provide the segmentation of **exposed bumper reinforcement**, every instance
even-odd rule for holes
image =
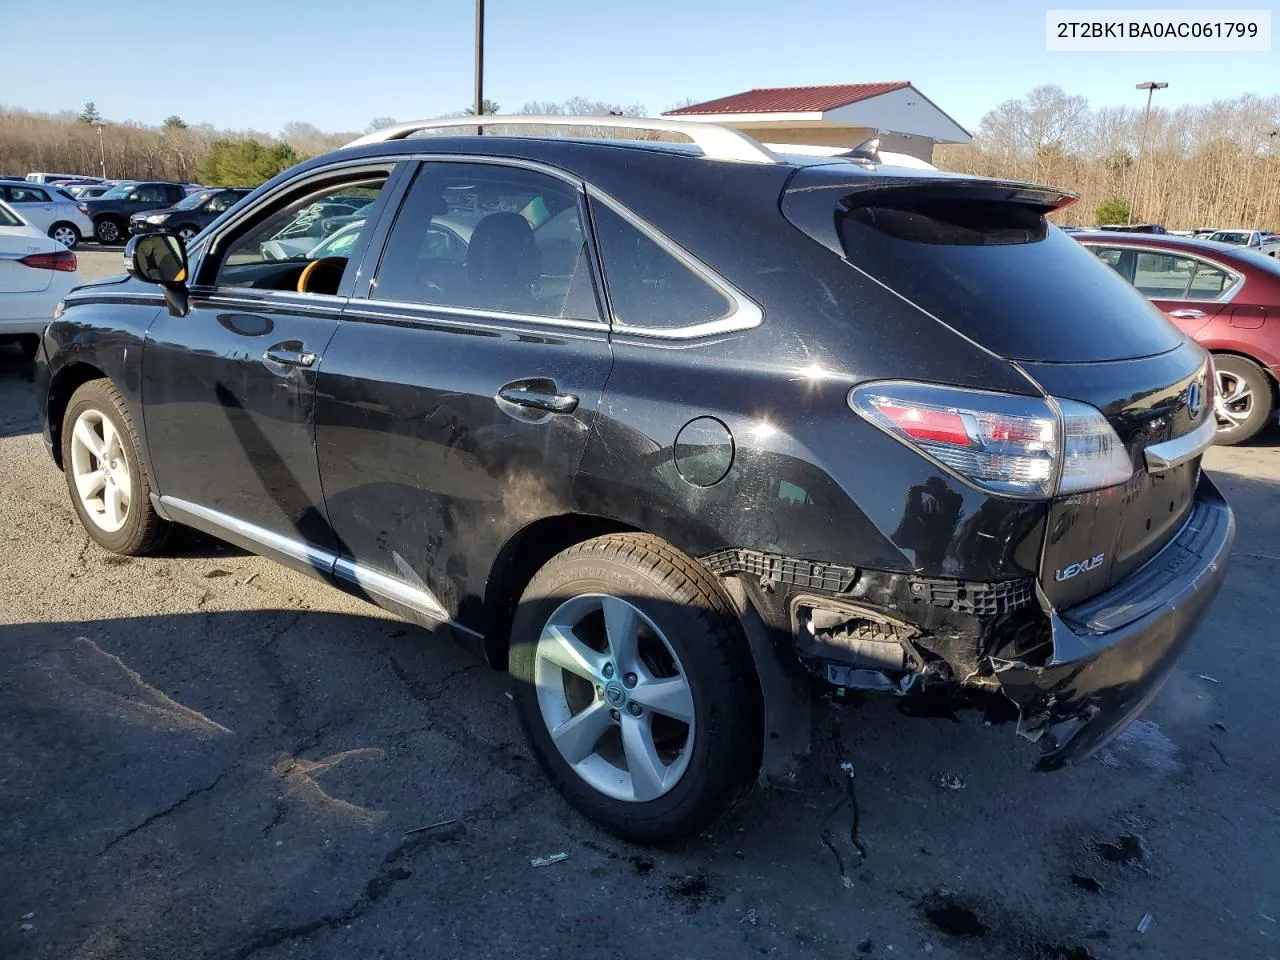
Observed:
[[[1061,613],[1050,612],[1054,656],[1045,667],[992,658],[992,666],[1005,694],[1021,709],[1019,733],[1041,744],[1040,769],[1054,769],[1091,755],[1128,723],[1159,691],[1221,585],[1235,533],[1234,514],[1210,479],[1200,476],[1195,505],[1181,532],[1131,577],[1095,598]]]

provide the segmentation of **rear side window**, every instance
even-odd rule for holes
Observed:
[[[370,294],[371,298],[461,309],[559,319],[600,320],[587,250],[580,192],[568,183],[542,172],[493,164],[431,162],[421,167],[395,220]]]
[[[141,184],[135,191],[138,200],[142,202],[165,202],[167,198],[167,192],[162,184]]]
[[[17,203],[41,203],[50,201],[46,190],[36,187],[13,186],[6,188],[9,201]]]
[[[662,329],[686,327],[713,321],[729,314],[734,307],[728,297],[687,265],[605,204],[593,201],[592,213],[614,321],[628,326]]]

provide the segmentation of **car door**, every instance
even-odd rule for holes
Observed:
[[[16,210],[32,225],[46,232],[54,221],[54,206],[48,191],[40,186],[32,185],[28,186],[12,185],[4,187],[4,199],[15,206]]]
[[[1116,245],[1090,244],[1090,249],[1147,297],[1174,323],[1192,337],[1213,320],[1229,300],[1237,284],[1238,276],[1221,265],[1198,257],[1163,249]]]
[[[597,299],[581,185],[547,167],[430,158],[416,172],[399,211],[370,241],[382,256],[345,311],[317,383],[317,446],[326,507],[339,544],[338,581],[425,622],[449,619],[480,632],[483,592],[494,558],[512,535],[533,521],[573,510],[573,481],[612,362],[608,329]]]
[[[380,196],[395,165],[384,162],[313,174],[278,188],[194,250],[188,316],[161,315],[150,328],[144,356],[144,413],[158,491],[166,508],[178,518],[247,544],[303,569],[327,573],[334,555],[334,539],[324,514],[315,452],[313,411],[316,377],[357,271],[346,260],[317,263],[303,254],[287,260],[270,260],[263,255],[263,242],[317,201],[341,190],[358,190]]]

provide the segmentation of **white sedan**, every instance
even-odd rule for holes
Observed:
[[[93,236],[93,224],[86,205],[72,197],[57,186],[0,179],[0,200],[8,204],[30,224],[63,243],[67,248],[73,248],[84,238]]]
[[[53,318],[57,304],[79,281],[76,255],[64,245],[30,224],[5,203],[0,202],[0,343],[17,342],[28,359],[34,359],[39,347],[40,335]]]

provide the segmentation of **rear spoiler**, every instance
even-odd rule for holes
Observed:
[[[786,218],[811,237],[841,256],[845,254],[838,232],[837,215],[854,207],[878,204],[888,206],[948,198],[960,198],[1025,205],[1045,215],[1068,206],[1078,200],[1078,194],[1051,187],[1016,181],[992,179],[928,171],[912,174],[897,172],[892,174],[850,172],[848,165],[820,164],[799,169],[785,188],[781,200],[781,210]]]

